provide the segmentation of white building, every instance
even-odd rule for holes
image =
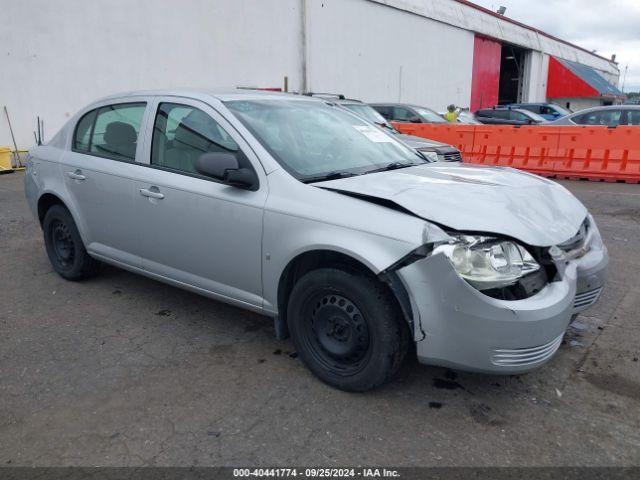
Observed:
[[[580,107],[615,101],[619,71],[616,63],[532,28],[471,4],[465,0],[179,0],[0,0],[3,22],[0,41],[3,63],[0,72],[0,102],[8,108],[19,149],[32,145],[37,115],[43,119],[47,139],[78,109],[96,98],[119,91],[176,87],[243,87],[284,88],[294,91],[337,92],[367,101],[390,101],[411,102],[442,110],[450,102],[475,109],[500,102],[545,101],[548,93]],[[0,145],[12,145],[5,117],[0,120]],[[594,75],[612,88],[605,91],[590,84]],[[577,64],[579,74],[571,70]]]

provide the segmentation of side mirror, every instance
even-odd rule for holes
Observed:
[[[229,152],[211,152],[200,155],[196,161],[195,170],[202,175],[214,178],[230,185],[249,190],[257,190],[258,186],[258,180],[253,170],[246,168],[241,168],[237,157],[240,153],[236,154]]]
[[[409,118],[409,122],[412,123],[422,123],[422,121],[420,117],[414,116],[416,117],[413,117]]]

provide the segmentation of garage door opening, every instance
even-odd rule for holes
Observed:
[[[500,67],[499,94],[498,104],[518,103],[522,101],[523,92],[524,70],[525,60],[528,50],[508,44],[503,44],[501,52]]]

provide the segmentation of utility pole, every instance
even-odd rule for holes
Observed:
[[[622,89],[621,88],[623,95],[624,93],[625,87],[627,74],[628,68],[628,63],[625,68],[625,70],[623,78]]]
[[[301,93],[307,93],[309,90],[309,70],[308,27],[307,23],[308,9],[307,0],[300,0],[301,22],[301,87]]]

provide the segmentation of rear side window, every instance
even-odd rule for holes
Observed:
[[[194,107],[179,104],[167,103],[161,103],[159,107],[155,118],[152,143],[151,164],[190,174],[197,174],[196,167],[196,161],[203,153],[222,152],[235,152],[239,150],[238,145],[220,125],[208,114]]]
[[[138,137],[142,120],[146,107],[146,103],[129,103],[106,106],[98,109],[93,129],[89,151],[94,154],[118,160],[134,161]]]

